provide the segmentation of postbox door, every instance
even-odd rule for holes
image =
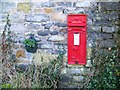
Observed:
[[[69,31],[68,32],[68,63],[71,64],[80,64],[85,65],[86,63],[86,32],[82,29],[78,28],[80,29],[72,29]]]

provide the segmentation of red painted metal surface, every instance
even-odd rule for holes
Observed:
[[[86,63],[86,21],[87,23],[86,18],[87,16],[84,14],[73,14],[75,15],[71,14],[73,15],[68,15],[68,21],[67,19],[68,23],[68,64],[76,64],[85,65]]]

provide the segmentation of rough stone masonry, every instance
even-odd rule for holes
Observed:
[[[83,13],[88,15],[87,20],[87,64],[84,66],[73,65],[69,65],[67,64],[67,60],[64,60],[64,67],[62,71],[63,77],[59,85],[61,87],[78,87],[80,83],[84,81],[85,77],[86,74],[90,73],[90,69],[92,66],[93,59],[92,56],[92,51],[95,47],[99,45],[100,46],[100,50],[104,50],[105,52],[103,53],[111,52],[112,52],[112,48],[116,47],[120,48],[120,43],[119,38],[120,36],[118,32],[119,31],[120,21],[119,23],[120,17],[120,2],[93,2],[81,0],[77,0],[73,2],[67,2],[67,0],[63,2],[58,2],[50,0],[44,0],[47,2],[42,2],[38,0],[38,2],[33,2],[36,0],[30,0],[32,1],[26,0],[16,0],[16,2],[9,1],[0,1],[0,34],[3,31],[5,23],[7,12],[11,13],[10,14],[11,25],[11,29],[14,34],[14,43],[16,43],[16,49],[18,45],[21,45],[25,38],[28,38],[30,34],[34,34],[35,37],[38,42],[39,43],[38,48],[44,52],[57,55],[59,53],[65,52],[65,57],[67,57],[67,15],[72,13],[73,14],[83,14]]]

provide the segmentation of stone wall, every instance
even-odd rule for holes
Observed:
[[[72,13],[73,14],[81,14],[83,13],[88,15],[87,20],[87,63],[85,66],[75,65],[69,65],[68,66],[66,58],[64,61],[64,67],[62,71],[63,78],[60,83],[60,87],[74,87],[78,86],[84,81],[85,77],[85,75],[90,73],[90,69],[92,66],[93,58],[94,56],[92,50],[98,46],[101,48],[98,50],[104,51],[104,53],[111,52],[113,52],[112,51],[114,47],[118,47],[120,42],[118,37],[119,35],[118,33],[120,24],[119,22],[120,16],[119,18],[120,12],[120,3],[118,2],[88,2],[83,1],[69,2],[51,2],[53,1],[45,2],[34,2],[27,0],[25,2],[21,1],[12,2],[8,2],[0,1],[0,32],[2,33],[5,23],[7,12],[11,13],[10,14],[11,24],[11,29],[13,33],[15,46],[17,48],[21,47],[22,43],[26,37],[27,38],[28,38],[30,34],[34,34],[35,37],[38,42],[39,43],[38,48],[44,52],[51,54],[58,55],[56,54],[65,52],[65,56],[67,59],[67,15]]]

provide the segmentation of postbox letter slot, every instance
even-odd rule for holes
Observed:
[[[79,41],[80,37],[80,34],[78,33],[74,33],[74,45],[80,45],[80,41],[79,43],[80,39]]]

